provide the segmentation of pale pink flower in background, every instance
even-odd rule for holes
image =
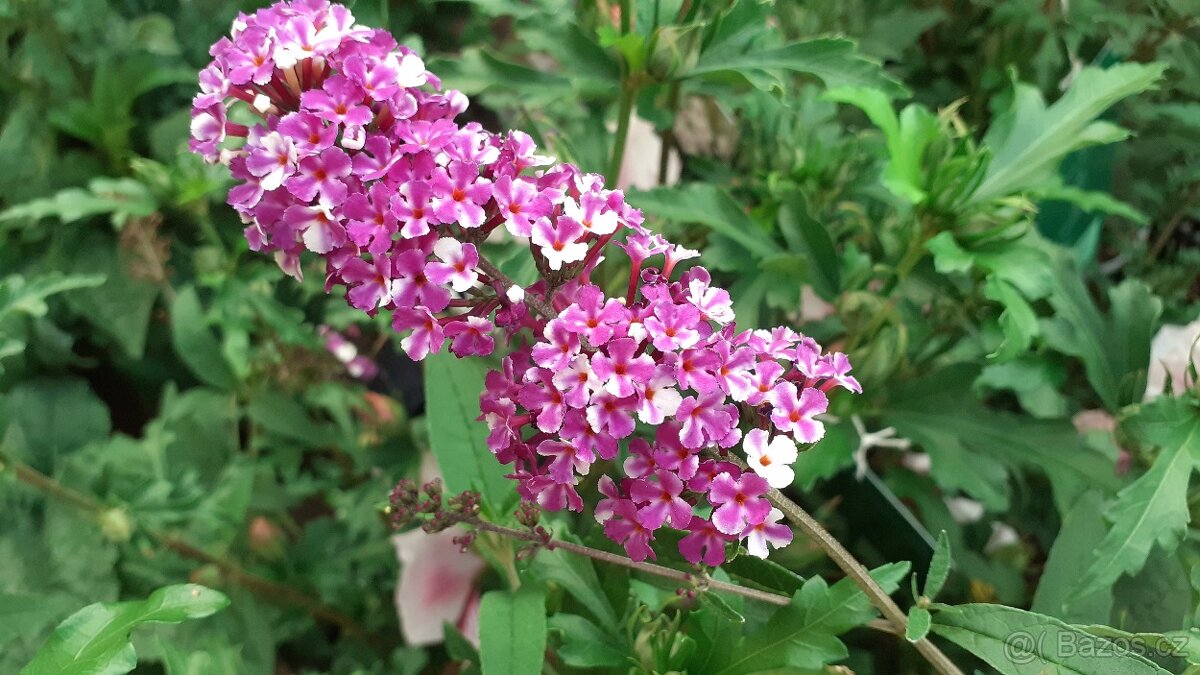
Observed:
[[[1149,401],[1163,394],[1166,386],[1167,375],[1170,375],[1172,392],[1178,396],[1196,383],[1189,381],[1188,368],[1189,360],[1200,361],[1200,347],[1197,343],[1197,339],[1200,335],[1200,319],[1183,326],[1167,324],[1162,326],[1152,340],[1150,361],[1144,400]]]
[[[461,528],[454,527],[435,534],[428,534],[418,528],[392,537],[398,559],[402,566],[395,594],[395,603],[405,641],[414,646],[436,644],[443,641],[443,622],[449,622],[462,627],[464,623],[477,622],[477,617],[468,617],[466,611],[476,590],[476,580],[485,567],[484,561],[473,553],[463,553],[453,539],[465,533]]]
[[[443,622],[451,622],[470,640],[478,646],[479,591],[477,581],[485,566],[484,560],[472,551],[463,552],[453,539],[466,533],[461,527],[456,526],[435,534],[428,534],[418,528],[391,537],[401,567],[394,600],[406,644],[417,646],[441,643],[444,639]],[[423,456],[420,474],[423,483],[439,477],[439,470],[433,456],[427,453]]]

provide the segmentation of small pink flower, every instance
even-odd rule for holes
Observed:
[[[356,192],[348,197],[343,207],[342,213],[348,220],[346,228],[348,237],[356,245],[366,249],[374,255],[382,254],[391,247],[392,239],[398,228],[397,222],[390,209],[388,190],[382,183],[375,183],[366,194]]]
[[[434,253],[440,261],[427,264],[426,270],[430,280],[439,285],[449,284],[454,291],[462,293],[474,286],[478,277],[477,269],[479,258],[475,245],[469,243],[463,244],[452,238],[445,237],[438,240],[434,247]]]
[[[674,473],[667,471],[657,471],[654,475],[657,483],[644,478],[633,481],[630,491],[630,496],[635,502],[646,504],[638,510],[638,518],[641,523],[652,530],[661,526],[665,521],[669,521],[672,527],[682,530],[690,522],[692,515],[692,506],[680,497],[684,484]]]
[[[680,540],[678,546],[681,555],[692,564],[698,564],[702,563],[714,567],[721,565],[725,560],[725,544],[734,538],[719,531],[713,523],[697,516],[693,516],[687,528],[690,532]]]
[[[626,338],[609,341],[606,347],[607,354],[598,351],[591,359],[592,369],[607,391],[618,398],[631,396],[655,375],[655,365],[653,359],[645,354],[634,356],[639,347],[634,340]]]
[[[643,323],[656,348],[665,351],[688,349],[696,345],[700,338],[700,334],[696,329],[700,319],[700,311],[691,305],[678,305],[668,302],[660,302],[655,306],[653,315],[644,319]]]
[[[424,252],[419,250],[407,250],[393,257],[393,271],[392,298],[398,307],[424,306],[431,312],[439,312],[447,307],[450,297],[449,292],[432,281],[429,276],[427,259]]]
[[[607,391],[603,391],[592,397],[590,404],[586,410],[587,419],[592,428],[597,432],[606,432],[616,439],[621,439],[630,435],[633,431],[635,425],[631,412],[637,403],[633,397],[624,398],[613,395]]]
[[[564,209],[566,216],[578,222],[583,231],[599,236],[611,234],[616,231],[619,224],[617,213],[608,209],[606,197],[602,194],[590,192],[585,192],[580,195],[578,202],[569,199],[564,202]]]
[[[474,316],[468,316],[463,320],[449,321],[443,328],[444,336],[452,339],[451,350],[457,357],[476,356],[485,356],[491,354],[494,349],[494,339],[490,334],[494,329],[492,322],[485,318]]]
[[[591,465],[596,458],[589,450],[578,448],[572,444],[551,440],[541,441],[537,448],[537,454],[553,458],[548,468],[549,475],[556,483],[565,484],[574,484],[575,474],[586,475]]]
[[[478,166],[461,162],[451,162],[445,171],[435,171],[432,181],[432,187],[435,194],[439,196],[433,200],[434,213],[441,222],[456,223],[465,228],[477,228],[483,224],[485,217],[484,207],[491,198],[492,194],[491,180],[478,177]]]
[[[556,371],[567,367],[579,352],[580,346],[579,337],[568,329],[560,319],[555,319],[548,322],[543,332],[544,341],[535,344],[532,351],[532,356],[537,365]]]
[[[574,302],[560,316],[565,325],[572,331],[580,334],[592,345],[597,347],[605,344],[613,335],[613,326],[622,322],[628,317],[629,311],[615,299],[606,298],[601,290],[594,285],[583,286],[577,293]]]
[[[358,86],[343,76],[335,75],[326,79],[321,89],[305,91],[301,96],[301,104],[304,110],[310,112],[327,121],[351,127],[359,127],[367,125],[375,117],[369,107],[362,105],[363,93]]]
[[[652,377],[644,384],[638,393],[638,418],[645,423],[655,425],[661,425],[666,417],[676,415],[682,401],[682,397],[675,387],[676,382],[668,367],[659,366]]]
[[[676,413],[676,419],[681,423],[680,440],[685,447],[695,449],[718,443],[731,431],[736,423],[736,418],[732,418],[723,408],[724,397],[718,390],[707,394],[683,399]]]
[[[441,326],[426,307],[403,307],[395,310],[392,323],[394,331],[401,332],[411,329],[413,333],[401,340],[401,346],[412,360],[423,360],[429,353],[439,353],[445,339]]]
[[[785,381],[776,385],[771,394],[770,401],[773,407],[771,419],[777,429],[785,433],[792,433],[798,443],[814,443],[824,436],[824,424],[812,418],[827,411],[828,403],[827,396],[822,392],[813,388],[806,388],[799,396],[795,384]]]
[[[562,392],[565,402],[572,407],[579,408],[585,407],[592,394],[601,388],[601,383],[593,371],[589,360],[586,356],[578,355],[565,367],[555,371],[553,377],[553,385]]]
[[[620,544],[625,548],[628,556],[637,563],[643,561],[648,557],[652,559],[656,557],[649,543],[653,538],[653,532],[639,521],[636,508],[630,500],[620,500],[613,509],[613,516],[604,521],[604,529],[606,536]]]
[[[413,238],[423,236],[430,232],[430,217],[434,215],[430,200],[432,191],[428,183],[421,181],[411,181],[401,186],[398,194],[393,196],[391,202],[391,211],[403,225],[400,232],[404,238]]]
[[[348,189],[343,179],[351,174],[351,160],[341,148],[332,147],[323,151],[318,155],[306,157],[299,162],[298,173],[286,180],[285,185],[291,193],[303,202],[310,202],[315,197],[319,198],[319,202],[326,207],[333,207],[339,205],[346,200]]]
[[[546,260],[551,270],[559,270],[566,264],[583,260],[587,253],[587,245],[576,240],[583,234],[583,228],[575,221],[564,216],[552,221],[548,218],[539,218],[534,222],[530,236],[533,244],[539,247],[539,251]]]
[[[269,132],[257,139],[256,130],[261,128],[256,126],[251,130],[247,145],[249,153],[246,159],[246,167],[250,173],[258,177],[263,190],[270,191],[280,187],[286,179],[296,171],[297,151],[291,138],[284,136],[278,132]]]
[[[514,236],[529,238],[532,232],[534,222],[537,218],[550,215],[550,203],[544,199],[540,198],[536,186],[525,179],[502,176],[493,183],[493,194],[508,231]]]
[[[711,504],[716,507],[712,515],[712,521],[719,531],[728,535],[739,535],[750,525],[761,523],[768,515],[771,509],[770,503],[762,497],[769,489],[769,485],[765,479],[752,473],[744,473],[738,480],[727,474],[720,474],[715,477],[709,489],[708,497]]]

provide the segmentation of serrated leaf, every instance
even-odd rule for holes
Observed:
[[[870,620],[877,614],[870,601],[848,577],[829,587],[821,577],[811,577],[793,597],[791,604],[776,611],[763,629],[747,637],[736,649],[732,661],[721,671],[722,675],[733,675],[786,666],[815,669],[843,658],[849,653],[837,636]],[[871,574],[886,592],[892,592],[909,570],[908,563],[895,563],[872,570]]]
[[[488,433],[486,424],[476,419],[479,415],[479,396],[483,392],[487,364],[479,359],[458,359],[444,350],[441,354],[431,354],[425,361],[425,389],[431,450],[438,462],[448,492],[453,493],[477,489],[494,512],[498,513],[511,502],[515,494],[513,482],[504,477],[508,471],[489,450],[486,442]]]
[[[1015,608],[988,604],[968,604],[951,607],[943,607],[935,613],[932,631],[976,655],[1004,675],[1170,675],[1165,671],[1142,657],[1132,654],[1117,654],[1104,640],[1054,618]]]
[[[1185,403],[1168,400],[1164,403],[1149,405],[1147,414],[1156,416],[1167,408],[1175,413],[1173,431],[1163,436],[1154,436],[1164,446],[1150,470],[1120,492],[1115,503],[1105,512],[1113,527],[1092,553],[1092,561],[1074,586],[1072,597],[1078,598],[1110,586],[1124,574],[1134,574],[1142,568],[1153,547],[1158,544],[1167,554],[1175,550],[1185,535],[1190,518],[1187,489],[1196,456],[1200,456],[1200,412]]]
[[[557,656],[567,665],[578,668],[617,667],[628,663],[627,652],[619,640],[611,634],[606,632],[584,617],[571,614],[555,614],[548,619],[550,630],[559,633],[562,644],[556,651]]]
[[[912,643],[918,642],[926,637],[931,627],[932,616],[928,609],[918,606],[914,606],[909,609],[907,617],[907,622],[905,636],[906,640]]]
[[[784,88],[778,73],[801,73],[815,76],[829,87],[849,86],[877,88],[896,98],[907,93],[904,86],[887,74],[879,64],[857,51],[856,44],[850,40],[835,38],[816,38],[773,48],[754,48],[743,51],[745,45],[733,40],[707,45],[697,61],[682,77],[693,77],[712,74],[736,74],[745,78],[748,83],[765,90]]]
[[[48,217],[56,217],[66,224],[92,215],[111,214],[112,223],[119,227],[131,218],[149,216],[158,210],[158,203],[145,185],[132,178],[101,178],[92,179],[87,188],[67,188],[50,197],[33,200],[7,209],[0,213],[0,222],[26,220],[33,222]]]
[[[483,675],[524,675],[541,672],[544,660],[547,629],[544,592],[523,587],[520,591],[491,591],[483,595],[479,615],[481,664]]]
[[[884,424],[896,427],[900,435],[918,442],[932,456],[934,480],[948,489],[964,489],[993,509],[1002,510],[1007,504],[1007,466],[1018,465],[1041,471],[1048,475],[1055,489],[1055,498],[1071,503],[1079,492],[1086,488],[1100,488],[1114,493],[1121,483],[1111,472],[1111,459],[1089,447],[1065,420],[1038,420],[987,409],[969,390],[978,372],[973,366],[959,365],[930,373],[915,382],[894,388],[882,416]],[[1021,434],[1012,433],[1019,427]]]
[[[33,660],[21,671],[21,675],[112,675],[129,672],[136,666],[136,653],[130,639],[131,630],[145,623],[180,623],[187,620],[206,617],[229,605],[228,598],[219,592],[192,583],[159,588],[145,600],[117,603],[97,603],[84,608],[61,623]]]
[[[937,544],[929,566],[924,588],[923,595],[933,601],[940,592],[948,578],[951,565],[951,553],[949,539],[946,530],[941,530],[938,535]]]
[[[1112,411],[1140,399],[1145,391],[1147,370],[1150,357],[1150,345],[1163,304],[1142,281],[1129,279],[1109,291],[1109,310],[1105,315],[1096,307],[1078,273],[1071,267],[1061,266],[1057,274],[1057,289],[1048,299],[1055,310],[1055,316],[1042,323],[1042,335],[1051,348],[1082,359],[1089,382],[1106,407]]]
[[[1096,121],[1100,114],[1120,100],[1155,87],[1166,68],[1166,64],[1154,63],[1148,64],[1126,63],[1106,69],[1086,67],[1077,74],[1068,91],[1057,102],[1047,106],[1036,86],[1014,83],[1012,108],[996,119],[984,139],[984,145],[992,150],[992,158],[983,181],[972,196],[972,202],[979,203],[1017,193],[1053,181],[1059,163],[1068,153],[1089,145],[1113,142],[1128,135],[1109,123]]]

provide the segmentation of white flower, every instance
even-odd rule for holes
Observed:
[[[796,444],[784,435],[777,436],[768,442],[768,432],[761,429],[754,429],[747,433],[743,443],[743,448],[746,453],[750,467],[774,488],[781,489],[791,484],[794,479],[794,472],[790,465],[798,459],[798,452]]]
[[[1152,340],[1150,361],[1144,400],[1151,400],[1163,394],[1165,389],[1167,376],[1170,375],[1172,392],[1177,395],[1183,393],[1193,382],[1186,381],[1189,361],[1193,359],[1200,363],[1200,346],[1196,342],[1200,334],[1200,319],[1183,326],[1164,324]]]

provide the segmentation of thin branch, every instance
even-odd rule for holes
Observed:
[[[893,627],[896,634],[905,635],[907,624],[907,616],[884,589],[870,576],[869,571],[814,518],[800,506],[777,489],[772,488],[767,494],[769,501],[783,512],[786,518],[818,544],[826,553],[854,582],[867,596]],[[941,675],[963,675],[962,671],[957,668],[942,651],[927,638],[914,642],[914,646]],[[739,458],[731,454],[721,459],[733,462],[744,470],[749,470],[746,464]]]
[[[502,286],[504,291],[518,285],[484,256],[479,255],[478,266],[486,274]],[[523,302],[531,309],[545,318],[550,319],[558,315],[543,299],[531,294],[526,294]]]
[[[522,530],[494,524],[475,518],[468,522],[478,529],[546,546],[547,550],[561,549],[606,563],[625,567],[629,569],[670,579],[704,590],[733,594],[778,606],[785,606],[791,603],[790,597],[780,594],[741,586],[721,581],[704,576],[699,576],[659,565],[645,562],[636,562],[624,556],[566,541],[554,539],[547,539],[529,530]]]

